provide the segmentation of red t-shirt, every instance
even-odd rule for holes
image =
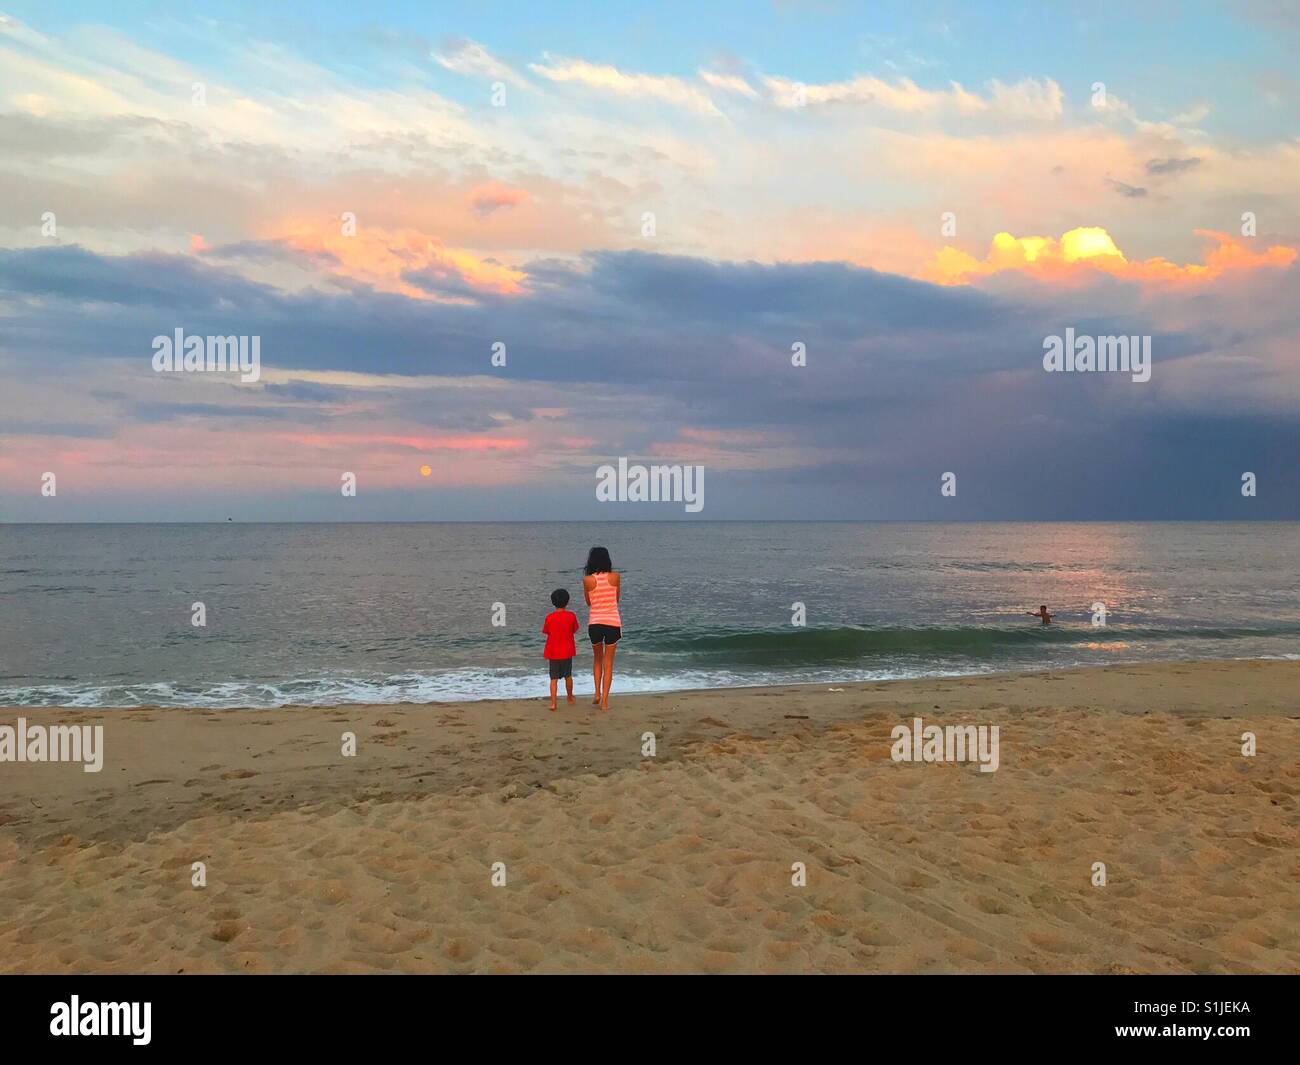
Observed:
[[[566,609],[552,611],[545,620],[541,631],[548,636],[544,650],[544,658],[561,660],[575,657],[576,653],[574,634],[579,628],[577,615]]]

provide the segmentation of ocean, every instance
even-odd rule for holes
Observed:
[[[888,679],[1180,659],[1296,657],[1300,652],[1300,526],[1295,523],[795,523],[687,522],[608,523],[0,525],[0,705],[255,707],[542,696],[547,689],[540,630],[552,589],[565,586],[585,627],[580,574],[590,545],[605,544],[623,578],[624,639],[618,651],[613,692]],[[578,692],[591,691],[590,658],[581,642],[574,672]],[[1056,615],[1050,628],[1026,615],[1041,603]],[[191,624],[201,602],[206,626]]]

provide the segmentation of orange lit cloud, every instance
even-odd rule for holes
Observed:
[[[1196,235],[1214,242],[1206,251],[1204,263],[1179,265],[1158,257],[1145,260],[1128,260],[1103,227],[1080,227],[1064,233],[1059,240],[1051,237],[1017,237],[1005,232],[996,234],[985,257],[981,260],[953,246],[945,246],[920,273],[923,279],[945,285],[967,284],[979,277],[1011,270],[1062,282],[1086,277],[1090,271],[1100,271],[1116,277],[1140,281],[1180,283],[1212,280],[1230,271],[1288,267],[1297,258],[1297,249],[1277,244],[1256,252],[1243,240],[1218,231],[1195,230]]]
[[[358,224],[355,235],[344,235],[341,226],[327,227],[305,222],[288,222],[273,235],[296,250],[317,255],[327,253],[338,263],[333,268],[336,274],[372,285],[378,289],[424,300],[455,299],[455,295],[441,297],[407,280],[404,275],[412,273],[427,275],[432,283],[446,282],[452,292],[461,287],[502,295],[517,295],[523,291],[524,273],[498,262],[482,258],[462,249],[451,248],[423,233],[410,230],[383,230]]]

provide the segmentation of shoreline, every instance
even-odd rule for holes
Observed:
[[[800,681],[695,687],[637,689],[611,693],[611,697],[623,699],[663,696],[748,691],[824,690],[827,685],[836,685],[848,690],[886,684],[941,682],[950,680],[1028,676],[1153,666],[1300,661],[1300,656],[1253,655],[1241,657],[1204,658],[1156,658],[1125,660],[1032,669],[1001,669],[891,677],[872,679]],[[450,707],[509,702],[527,702],[544,696],[487,695],[470,698],[380,701],[360,699],[346,702],[318,703],[289,702],[268,706],[239,705],[220,706],[184,704],[168,705],[157,703],[82,705],[51,703],[11,705],[0,700],[0,713],[28,710],[41,712],[60,711],[80,712],[189,711],[242,712],[292,710],[327,710],[351,707]],[[574,671],[575,682],[591,673],[589,668]],[[547,684],[545,675],[539,675],[541,689]],[[139,685],[144,687],[167,682],[152,681]]]
[[[1116,665],[1067,670],[616,696],[604,715],[583,699],[549,714],[545,695],[525,700],[244,709],[5,707],[0,723],[104,725],[104,770],[94,774],[68,763],[0,763],[0,970],[18,972],[655,971],[716,972],[1300,972],[1300,661],[1227,660]],[[999,726],[1001,767],[892,762],[891,729],[918,716],[937,724]],[[491,887],[488,867],[499,859],[510,871],[506,887]],[[1091,862],[1107,861],[1110,885],[1089,884]],[[205,862],[207,887],[191,887],[191,862]],[[808,887],[791,886],[793,861],[806,863]],[[1258,754],[1241,756],[1242,732],[1258,735]],[[357,738],[356,756],[341,755],[344,731]],[[647,732],[656,740],[654,757],[642,754]]]

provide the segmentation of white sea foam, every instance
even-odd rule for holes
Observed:
[[[458,669],[429,673],[411,673],[380,677],[321,676],[272,682],[221,682],[208,685],[188,685],[165,682],[127,685],[50,685],[0,688],[0,705],[126,708],[150,705],[229,709],[240,708],[271,708],[289,705],[324,706],[334,705],[457,702],[490,699],[543,698],[546,690],[545,674],[510,670]],[[941,670],[875,669],[828,669],[734,673],[726,670],[684,670],[658,674],[615,672],[615,692],[630,693],[822,683],[846,683],[985,673],[989,668]],[[575,669],[575,691],[582,693],[590,677]]]

